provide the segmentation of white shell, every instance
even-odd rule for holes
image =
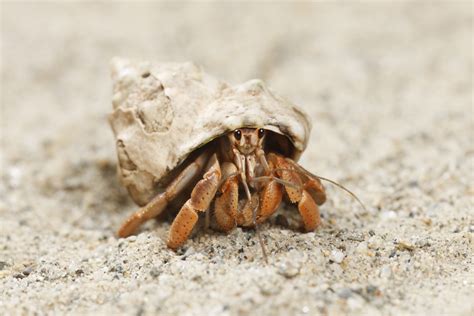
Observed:
[[[296,148],[295,160],[306,147],[311,127],[310,122],[303,111],[284,99],[271,92],[261,80],[251,80],[240,85],[232,86],[209,75],[192,63],[162,63],[138,62],[114,57],[111,63],[113,84],[113,111],[110,115],[109,119],[116,138],[120,178],[129,191],[135,202],[140,205],[146,204],[159,190],[160,180],[176,167],[194,150],[225,133],[241,127],[264,127],[275,132],[288,136]]]

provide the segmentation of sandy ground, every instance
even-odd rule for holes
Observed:
[[[324,3],[274,4],[200,4],[186,5],[156,4],[20,4],[1,2],[1,93],[0,276],[0,314],[58,313],[93,314],[235,315],[342,314],[440,314],[473,315],[474,154],[472,31],[472,6],[471,2],[424,4],[420,2],[344,5]],[[303,234],[291,228],[299,220],[294,208],[280,209],[290,222],[290,229],[273,219],[261,227],[271,262],[265,265],[253,231],[237,229],[230,234],[198,231],[178,254],[164,247],[170,222],[149,222],[139,235],[119,240],[113,234],[124,218],[136,208],[116,180],[114,140],[105,116],[111,111],[111,86],[108,63],[113,55],[165,61],[193,60],[220,78],[236,83],[257,77],[265,79],[272,88],[306,109],[313,123],[312,139],[300,163],[309,169],[344,183],[355,191],[368,207],[366,212],[343,192],[328,185],[329,200],[322,208],[323,226],[315,233]]]

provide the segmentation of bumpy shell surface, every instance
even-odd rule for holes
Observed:
[[[289,102],[271,92],[261,80],[251,80],[240,85],[232,86],[209,75],[192,63],[161,63],[141,62],[118,58],[114,58],[111,63],[113,84],[113,110],[109,118],[115,136],[119,163],[119,176],[136,203],[140,205],[146,204],[159,190],[160,180],[181,163],[191,152],[225,133],[240,127],[262,127],[287,136],[296,147],[295,160],[305,148],[308,140],[311,125],[305,114],[298,108]]]

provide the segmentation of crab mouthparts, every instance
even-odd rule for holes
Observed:
[[[243,155],[248,155],[254,152],[256,147],[250,144],[245,144],[239,147],[240,151]]]

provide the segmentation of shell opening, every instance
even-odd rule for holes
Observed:
[[[275,152],[280,154],[286,157],[289,157],[293,159],[299,159],[299,153],[289,138],[286,136],[273,131],[267,129],[264,147],[265,152]]]

